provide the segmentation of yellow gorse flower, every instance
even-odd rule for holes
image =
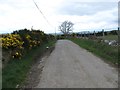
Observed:
[[[15,48],[19,46],[21,46],[22,48],[23,42],[20,37],[19,34],[8,34],[3,37],[2,38],[2,47],[6,49],[7,49],[11,47],[15,47]]]
[[[8,49],[8,51],[10,50],[12,51],[11,56],[13,58],[20,58],[24,52],[24,50],[28,49],[32,49],[34,47],[40,46],[44,41],[49,39],[51,37],[48,37],[44,32],[37,30],[37,31],[35,30],[31,31],[27,30],[29,31],[22,31],[22,34],[20,30],[20,33],[19,31],[14,33],[15,34],[7,34],[1,35],[2,37],[0,39],[0,47],[1,47],[7,51]],[[17,34],[18,33],[20,34]]]
[[[18,51],[17,53],[16,51],[16,55],[19,55]]]

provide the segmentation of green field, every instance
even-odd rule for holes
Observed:
[[[118,35],[107,35],[103,37],[100,38],[103,38],[105,40],[117,40],[118,42]]]
[[[18,85],[19,83],[19,85],[22,84],[27,76],[27,74],[29,70],[30,69],[32,64],[35,62],[36,58],[40,58],[38,57],[43,54],[45,52],[46,48],[46,46],[50,46],[48,47],[54,46],[55,42],[54,40],[52,41],[48,41],[50,42],[45,43],[42,45],[38,47],[34,48],[27,53],[25,55],[21,60],[10,60],[10,61],[4,69],[3,67],[2,74],[2,88],[15,88],[17,84]]]
[[[77,44],[81,47],[86,49],[94,54],[99,57],[108,62],[109,62],[114,65],[118,65],[118,47],[116,47],[110,46],[104,43],[102,43],[88,39],[81,39],[75,38],[71,38],[70,40]]]

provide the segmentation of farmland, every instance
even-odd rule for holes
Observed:
[[[105,40],[117,40],[118,42],[118,35],[107,35],[102,38]]]

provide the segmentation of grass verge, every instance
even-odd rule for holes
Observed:
[[[22,84],[27,76],[27,74],[31,67],[32,63],[34,63],[36,58],[37,57],[38,57],[44,53],[46,49],[46,46],[52,47],[53,45],[54,47],[55,41],[50,41],[46,43],[45,43],[39,47],[32,49],[27,53],[25,55],[21,60],[11,60],[7,65],[4,69],[3,67],[2,74],[2,86],[3,90],[5,88],[14,88],[18,85]]]
[[[81,47],[86,49],[96,55],[100,57],[106,61],[116,66],[118,65],[118,47],[112,46],[110,46],[104,43],[99,43],[99,42],[88,39],[81,39],[75,38],[71,38],[70,40],[77,44]]]

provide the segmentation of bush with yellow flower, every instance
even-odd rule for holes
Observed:
[[[40,46],[45,42],[49,41],[50,39],[54,39],[54,36],[52,35],[48,35],[43,32],[44,31],[36,30],[31,30],[23,29],[21,30],[15,31],[11,34],[4,34],[0,35],[2,36],[0,39],[0,48],[2,48],[3,52],[8,52],[11,58],[21,59],[21,58],[24,54],[27,50],[28,51],[33,48],[36,47]]]

